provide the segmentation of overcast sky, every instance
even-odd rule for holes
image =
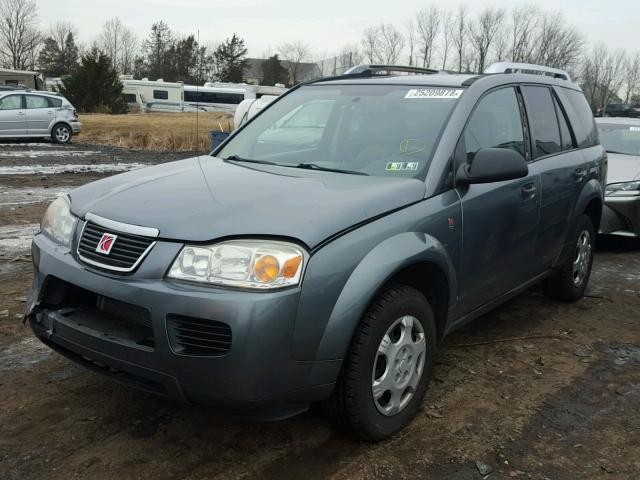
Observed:
[[[333,52],[346,43],[359,42],[363,30],[366,26],[383,22],[393,22],[398,29],[417,11],[432,4],[449,9],[456,8],[460,2],[453,0],[392,0],[323,0],[317,1],[289,0],[36,0],[43,25],[62,19],[70,20],[79,27],[81,43],[90,43],[108,18],[116,15],[142,38],[146,37],[153,22],[163,19],[174,31],[184,34],[200,32],[201,43],[220,41],[235,32],[245,39],[250,56],[261,56],[275,51],[277,45],[288,40],[303,39],[313,47],[314,53]],[[611,47],[622,47],[629,50],[640,49],[640,0],[467,0],[470,13],[475,13],[488,5],[507,7],[522,4],[536,5],[544,9],[563,12],[567,21],[576,25],[591,42],[604,41]]]

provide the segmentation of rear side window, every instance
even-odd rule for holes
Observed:
[[[0,101],[0,110],[17,110],[22,109],[22,102],[21,95],[10,95],[3,97]]]
[[[557,153],[561,151],[561,143],[560,132],[554,104],[550,91],[547,87],[535,86],[523,86],[522,91],[525,102],[530,124],[534,149],[534,158],[538,158]]]
[[[48,97],[47,99],[50,107],[55,108],[60,108],[62,105],[62,100],[60,99]]]
[[[456,152],[466,152],[466,161],[471,162],[479,150],[486,148],[504,148],[516,150],[525,157],[525,148],[522,121],[517,97],[514,89],[510,87],[491,92],[481,99],[473,112],[462,136]]]
[[[575,135],[577,144],[579,148],[586,148],[599,144],[598,135],[593,114],[582,92],[566,88],[556,87],[556,90],[567,113]]]

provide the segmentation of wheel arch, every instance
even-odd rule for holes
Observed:
[[[380,292],[389,284],[400,283],[414,287],[425,295],[430,302],[436,318],[436,326],[439,339],[446,330],[447,314],[453,300],[457,299],[457,285],[454,265],[443,245],[435,238],[420,232],[406,232],[386,240],[370,251],[358,265],[345,284],[335,304],[316,353],[316,360],[340,359],[344,358],[360,320]]]

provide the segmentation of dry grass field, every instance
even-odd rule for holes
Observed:
[[[81,114],[80,119],[83,126],[83,130],[79,138],[81,142],[147,150],[166,151],[211,151],[209,133],[212,129],[230,131],[233,127],[233,114],[224,112],[204,112],[199,114],[193,113],[156,113],[115,115],[101,114]]]

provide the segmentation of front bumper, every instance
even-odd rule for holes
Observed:
[[[634,237],[640,237],[640,196],[630,197],[606,197],[602,217],[600,229],[600,233]]]
[[[72,359],[121,383],[180,401],[242,409],[260,409],[270,418],[289,416],[305,409],[309,402],[323,400],[330,395],[340,368],[341,361],[297,361],[292,358],[292,339],[300,295],[299,288],[271,292],[254,292],[230,290],[170,282],[163,279],[168,258],[173,259],[182,246],[176,243],[158,242],[133,276],[120,276],[99,272],[79,263],[72,254],[65,252],[42,235],[36,235],[32,246],[35,271],[33,287],[29,299],[28,318],[35,335],[52,348]],[[144,308],[149,312],[153,334],[151,342],[138,343],[128,334],[121,334],[111,327],[110,319],[67,301],[54,305],[44,293],[52,282],[73,289]],[[200,356],[177,353],[168,332],[167,319],[170,314],[223,322],[230,327],[232,334],[231,346],[227,353],[219,356]]]

